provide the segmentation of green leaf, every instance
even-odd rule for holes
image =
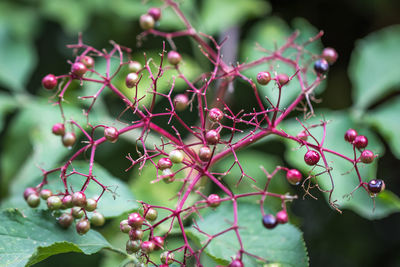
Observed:
[[[374,204],[372,199],[369,195],[363,188],[359,188],[350,198],[349,195],[359,184],[358,178],[354,169],[351,163],[339,157],[329,153],[324,153],[329,166],[333,168],[331,171],[334,183],[334,190],[332,196],[332,201],[336,201],[340,209],[349,209],[368,219],[378,219],[390,215],[391,213],[400,211],[398,198],[394,197],[392,193],[379,194],[375,199],[376,208],[374,210]],[[367,136],[369,141],[368,148],[378,155],[383,155],[384,151],[384,147],[375,134],[361,125],[358,125],[356,120],[351,117],[345,112],[332,112],[320,110],[317,114],[323,114],[325,118],[314,118],[307,121],[307,125],[311,125],[316,123],[320,123],[320,119],[325,119],[331,121],[327,126],[327,132],[324,147],[342,154],[353,159],[354,155],[352,145],[344,141],[343,137],[346,130],[353,128],[357,129],[358,133]],[[302,171],[304,176],[310,172],[312,168],[305,164],[303,157],[307,150],[303,147],[299,148],[297,143],[293,141],[286,141],[288,148],[285,155],[288,162]],[[368,181],[376,178],[378,158],[372,164],[358,164],[360,173],[363,181]],[[331,189],[331,180],[327,173],[318,176],[317,181],[321,188],[327,190]],[[284,129],[289,129],[288,134],[295,135],[303,129],[298,122],[293,121],[286,123]],[[318,140],[321,140],[323,128],[319,127],[309,130]],[[324,170],[322,167],[317,167],[311,174],[316,174]],[[318,190],[315,187],[310,193],[316,195]],[[328,193],[323,194],[328,200]],[[313,142],[311,137],[309,141]],[[323,164],[321,159],[320,164]]]
[[[385,140],[389,145],[389,147],[395,156],[400,159],[400,124],[397,123],[400,112],[400,97],[397,97],[387,102],[383,105],[376,108],[368,112],[368,116],[365,116],[365,120],[369,123],[383,136]]]
[[[238,209],[238,217],[239,231],[244,247],[245,251],[261,257],[269,261],[267,263],[275,263],[282,267],[289,266],[308,266],[308,257],[302,234],[297,228],[290,224],[279,225],[275,228],[271,230],[264,228],[262,224],[262,217],[260,213],[260,207],[257,205],[239,202]],[[217,262],[224,265],[228,264],[240,248],[236,235],[232,230],[226,233],[217,237],[206,247],[205,251],[209,255]],[[232,226],[233,218],[233,209],[231,203],[224,203],[214,211],[205,215],[203,220],[196,221],[200,229],[210,235],[214,235]],[[209,238],[192,227],[186,231],[190,238],[199,244],[204,244]],[[245,266],[262,266],[261,261],[244,254],[243,262]]]
[[[9,209],[0,212],[0,219],[1,223],[0,232],[0,266],[30,266],[52,255],[68,252],[78,252],[88,254],[92,254],[97,252],[103,248],[111,248],[111,245],[97,232],[92,230],[83,236],[78,235],[73,226],[65,230],[58,226],[54,217],[50,215],[50,211],[36,210],[31,209],[20,211],[16,209]]]
[[[357,108],[366,108],[394,90],[400,85],[400,69],[397,67],[400,60],[400,50],[397,48],[400,41],[400,25],[395,25],[373,33],[358,41],[352,54],[349,69],[349,76],[354,87],[353,94],[353,99]]]
[[[202,21],[201,25],[206,33],[211,35],[226,30],[230,27],[235,26],[240,26],[247,19],[266,15],[271,11],[271,7],[268,2],[257,0],[207,0],[202,2],[202,7],[200,15]]]
[[[17,104],[15,100],[11,95],[4,93],[0,92],[0,132],[2,131],[3,127],[3,120],[6,114],[10,112],[17,107]]]

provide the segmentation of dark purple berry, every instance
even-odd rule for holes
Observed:
[[[279,211],[276,215],[276,217],[277,223],[282,224],[284,224],[288,222],[288,215],[286,211],[284,210]]]
[[[230,263],[228,267],[244,267],[244,265],[240,259],[236,259],[234,260]]]
[[[178,52],[171,50],[173,51],[168,52],[167,57],[168,62],[172,65],[177,65],[181,62],[182,58],[180,54]]]
[[[120,222],[120,228],[121,232],[125,233],[129,233],[132,228],[129,226],[128,221],[129,220],[124,220]]]
[[[361,162],[365,163],[366,164],[372,163],[375,157],[374,153],[370,150],[364,150],[361,154],[360,158]]]
[[[104,135],[106,139],[112,143],[114,143],[118,140],[119,134],[118,130],[114,127],[105,127],[104,130]]]
[[[148,14],[153,17],[154,20],[157,21],[161,18],[161,9],[159,8],[153,7],[148,10]]]
[[[214,130],[210,130],[206,132],[205,138],[208,144],[213,145],[217,144],[218,143],[220,139],[220,135],[218,131]]]
[[[57,80],[56,76],[52,74],[47,74],[42,80],[42,84],[44,88],[50,90],[54,89],[57,85]]]
[[[152,208],[148,208],[145,212],[145,219],[149,221],[155,221],[157,219],[158,213],[156,209]]]
[[[141,246],[141,241],[139,240],[128,240],[126,244],[126,251],[128,254],[132,254],[140,250]]]
[[[150,241],[143,241],[141,245],[141,249],[143,253],[148,254],[154,251],[155,247],[155,246],[154,242]]]
[[[355,147],[361,149],[367,147],[368,143],[368,141],[367,137],[366,137],[362,135],[357,135],[359,136],[355,136],[357,137],[355,138],[353,143]]]
[[[139,229],[136,229],[132,228],[129,232],[129,238],[132,240],[142,240],[143,238],[144,233],[143,230]]]
[[[90,224],[89,220],[85,219],[81,219],[78,223],[77,221],[76,228],[76,230],[78,234],[83,235],[87,233],[90,229]]]
[[[30,194],[27,198],[27,203],[31,208],[35,208],[39,206],[40,202],[40,198],[38,194],[36,193],[32,194]]]
[[[84,56],[80,61],[82,63],[86,66],[87,69],[89,69],[93,68],[94,64],[94,59],[92,57],[88,56]]]
[[[271,78],[271,76],[269,72],[259,72],[257,75],[257,82],[262,85],[266,85],[270,82]]]
[[[352,129],[348,129],[350,130],[347,130],[344,136],[344,139],[348,142],[352,143],[354,141],[358,134],[356,130]]]
[[[302,174],[296,169],[291,169],[287,171],[286,177],[288,182],[293,185],[297,185],[301,182],[302,178]]]
[[[172,161],[168,158],[161,158],[158,162],[158,164],[157,165],[160,170],[168,169],[172,167]]]
[[[136,229],[141,227],[144,221],[144,218],[138,213],[130,213],[128,217],[128,223],[131,227]]]
[[[210,207],[217,207],[219,206],[221,202],[220,197],[216,194],[210,194],[207,199],[207,201]]]
[[[220,109],[216,108],[213,108],[209,111],[208,116],[209,120],[213,122],[219,122],[221,121],[223,117],[223,113]]]
[[[77,76],[80,77],[84,75],[87,71],[86,65],[81,62],[75,62],[77,63],[73,63],[71,69],[71,73],[72,73]]]
[[[326,73],[329,69],[329,63],[324,59],[318,59],[314,64],[314,69],[318,75]]]
[[[83,192],[77,191],[78,192],[74,192],[72,196],[72,202],[74,206],[83,208],[85,207],[87,202],[86,197],[86,196]]]
[[[331,64],[335,63],[338,57],[338,54],[334,48],[333,48],[328,47],[324,49],[321,56],[330,64]]]
[[[61,227],[66,228],[70,227],[70,226],[72,223],[74,219],[72,215],[69,213],[62,213],[60,217],[59,216],[57,220],[58,222],[58,223]]]
[[[47,200],[47,205],[50,210],[56,210],[60,209],[62,205],[62,201],[61,201],[60,197],[56,196],[50,196]]]
[[[138,83],[139,79],[139,77],[137,73],[136,72],[132,72],[130,73],[126,76],[126,78],[125,83],[128,88],[132,88]]]
[[[158,250],[163,249],[164,245],[164,238],[160,236],[154,236],[152,240],[152,241],[155,245],[155,246],[154,250]]]
[[[274,215],[270,214],[266,214],[262,219],[262,222],[265,228],[270,229],[274,228],[277,224],[277,220]]]
[[[200,160],[203,160],[201,161],[206,162],[210,160],[212,155],[211,149],[207,146],[204,146],[199,149],[199,156]]]
[[[52,191],[48,189],[42,189],[40,192],[40,197],[45,200],[47,200],[51,195],[52,197]]]
[[[55,124],[54,124],[52,128],[52,132],[54,135],[63,136],[65,133],[65,127],[63,123],[57,123]]]
[[[104,218],[103,214],[102,214],[98,212],[94,211],[91,218],[90,219],[91,224],[98,227],[103,226],[105,222],[105,218]]]
[[[145,15],[141,15],[139,22],[140,23],[140,27],[144,30],[149,30],[153,28],[154,28],[155,22],[154,18],[151,15],[147,14],[143,14]]]
[[[372,179],[368,184],[368,190],[372,193],[376,194],[382,192],[385,188],[385,184],[383,180],[379,179]]]
[[[188,97],[184,94],[179,94],[174,97],[174,101],[175,109],[179,111],[182,111],[186,109],[189,103],[189,101]]]
[[[67,132],[63,135],[62,140],[62,142],[65,147],[71,147],[75,144],[76,140],[76,136],[75,133],[71,132]]]
[[[315,165],[319,162],[320,158],[320,155],[316,151],[310,150],[309,151],[308,150],[304,156],[304,160],[306,163],[307,164],[311,166]]]
[[[277,78],[276,76],[278,83],[279,81],[280,86],[282,86],[288,83],[289,81],[289,76],[286,74],[279,74],[278,76],[277,74]]]

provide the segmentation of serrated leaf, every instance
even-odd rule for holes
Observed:
[[[69,252],[78,252],[88,254],[92,254],[97,252],[103,248],[111,248],[111,245],[97,232],[92,230],[83,236],[78,235],[73,226],[65,230],[58,226],[54,217],[50,215],[49,211],[27,209],[22,211],[14,209],[9,209],[0,212],[0,221],[2,222],[0,228],[0,265],[17,267],[21,266],[30,266],[54,254]]]
[[[370,34],[357,42],[353,51],[349,67],[349,76],[354,87],[353,94],[353,99],[357,108],[365,109],[366,108],[394,90],[400,85],[400,69],[397,67],[400,60],[400,50],[397,48],[400,41],[400,25],[388,27],[384,29]]]
[[[289,223],[283,225],[279,225],[275,228],[271,230],[264,228],[262,224],[262,219],[259,206],[253,204],[238,202],[238,217],[239,231],[244,247],[245,251],[266,259],[270,263],[275,263],[282,267],[289,266],[308,266],[308,258],[306,248],[302,237],[302,233],[295,227]],[[214,238],[204,251],[220,264],[229,264],[231,260],[237,253],[240,248],[236,235],[233,230]],[[233,209],[231,203],[222,203],[216,210],[205,215],[203,220],[198,220],[197,223],[200,229],[210,235],[214,235],[232,226],[233,218]],[[199,244],[203,244],[209,238],[192,227],[186,230],[190,238]],[[245,266],[263,266],[262,262],[244,254],[243,262]]]

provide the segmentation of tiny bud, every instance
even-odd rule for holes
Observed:
[[[288,222],[288,215],[286,211],[284,210],[279,211],[276,215],[276,217],[277,223],[282,224],[284,224]]]
[[[92,217],[90,219],[91,224],[98,227],[103,226],[105,222],[105,218],[104,218],[103,214],[100,213],[95,211],[94,213],[93,211]]]
[[[309,151],[308,150],[304,156],[304,160],[308,166],[309,164],[310,166],[315,165],[319,162],[320,158],[320,156],[316,151],[310,150]]]
[[[219,122],[221,121],[223,117],[223,113],[220,109],[216,108],[213,108],[209,111],[208,116],[209,120],[213,122]]]
[[[43,200],[47,200],[51,195],[52,197],[52,191],[48,189],[42,189],[40,192],[40,196]]]
[[[364,150],[361,154],[360,158],[361,162],[365,163],[366,164],[372,163],[375,157],[374,153],[370,150]]]
[[[148,14],[153,17],[154,20],[157,21],[161,18],[161,10],[162,9],[153,7],[148,10]]]
[[[286,177],[288,182],[293,185],[297,185],[301,182],[302,178],[302,174],[296,169],[291,169],[287,171]]]
[[[281,86],[282,86],[288,83],[289,82],[289,78],[288,75],[284,74],[278,74],[276,78],[280,85]]]
[[[210,160],[212,155],[211,149],[207,146],[204,146],[199,149],[199,156],[200,160],[203,160],[201,161],[206,162]]]
[[[81,62],[75,62],[77,63],[73,63],[71,69],[71,73],[79,77],[83,76],[87,71],[86,65]]]
[[[47,74],[42,80],[42,84],[44,88],[50,90],[54,89],[57,85],[57,80],[56,76],[52,74]]]
[[[145,15],[141,15],[140,20],[140,27],[144,30],[149,30],[153,28],[154,28],[155,23],[154,19],[151,15],[147,14],[143,14]]]
[[[168,52],[167,58],[168,62],[172,65],[176,65],[180,63],[182,59],[181,55],[177,52],[172,50],[173,51]]]
[[[210,131],[206,132],[205,138],[208,144],[214,145],[218,143],[220,139],[220,135],[218,131],[214,130],[208,130]]]
[[[88,56],[84,56],[80,61],[82,63],[86,66],[86,68],[90,69],[93,68],[94,64],[94,59],[92,57]]]
[[[271,76],[269,72],[259,72],[257,76],[257,82],[262,85],[266,85],[270,82],[271,78]]]
[[[180,163],[182,162],[184,158],[184,153],[179,150],[172,150],[169,154],[169,159],[174,163]]]
[[[128,221],[129,220],[124,220],[120,222],[120,228],[121,232],[125,233],[129,233],[129,232],[132,228],[129,226]]]
[[[105,127],[104,130],[104,135],[106,139],[112,143],[114,143],[118,140],[119,134],[118,130],[114,127]]]
[[[85,219],[81,219],[76,225],[76,230],[78,234],[83,235],[87,233],[90,229],[90,224],[89,220]]]
[[[125,81],[127,87],[129,88],[133,88],[137,83],[139,79],[139,77],[137,73],[136,72],[132,72],[128,74]]]
[[[344,136],[345,141],[350,142],[350,143],[354,141],[354,140],[357,136],[358,135],[357,131],[353,130],[355,129],[350,129],[348,130],[347,130]]]
[[[67,132],[63,135],[62,140],[62,142],[65,147],[71,147],[75,144],[76,140],[76,136],[75,133],[71,132]]]
[[[78,192],[74,192],[72,196],[72,202],[74,206],[80,207],[84,208],[85,207],[87,202],[86,197],[86,196],[83,192],[77,191]]]
[[[355,147],[360,149],[363,148],[367,147],[368,143],[368,141],[367,137],[366,137],[362,135],[359,135],[355,137],[354,142],[353,142]]]
[[[210,207],[214,207],[214,208],[219,206],[221,203],[220,197],[216,194],[210,194],[207,199],[208,204],[209,202]]]
[[[137,61],[131,61],[130,63],[129,61],[128,67],[130,72],[132,73],[136,73],[140,71],[142,67],[141,63]]]
[[[53,125],[52,129],[52,133],[55,135],[61,136],[65,135],[65,127],[63,123],[57,123]]]
[[[338,57],[338,54],[334,48],[333,48],[328,47],[324,49],[321,56],[330,64],[331,64],[335,63]]]
[[[163,158],[159,159],[159,160],[157,165],[160,170],[168,169],[172,167],[172,161],[168,158]]]
[[[184,94],[179,94],[174,97],[174,101],[175,109],[179,111],[182,111],[186,109],[189,103],[189,101],[188,97]]]

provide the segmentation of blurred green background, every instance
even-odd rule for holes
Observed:
[[[3,155],[0,162],[1,184],[1,200],[9,198],[9,187],[17,170],[9,169],[8,161],[18,165],[24,163],[33,148],[26,138],[23,125],[19,128],[10,127],[23,109],[26,99],[42,99],[45,103],[50,95],[42,89],[40,84],[42,77],[48,73],[61,74],[70,71],[67,62],[73,54],[64,45],[76,42],[79,31],[83,33],[83,40],[98,48],[109,47],[109,39],[132,48],[140,55],[144,51],[160,51],[162,38],[148,37],[139,48],[135,37],[140,33],[138,19],[152,4],[160,6],[159,0],[144,4],[138,0],[37,0],[2,0],[0,6],[0,151]],[[340,0],[336,1],[318,0],[305,1],[297,0],[246,1],[246,0],[183,1],[183,8],[196,25],[204,32],[213,34],[217,38],[224,35],[225,31],[233,26],[237,26],[241,42],[254,38],[250,29],[272,16],[290,25],[296,17],[302,17],[317,29],[324,30],[323,45],[333,47],[339,52],[339,59],[329,72],[325,91],[317,97],[324,101],[316,107],[334,110],[348,109],[354,106],[354,85],[349,74],[349,65],[357,40],[386,27],[400,23],[400,1],[392,0]],[[304,235],[310,259],[310,266],[400,266],[399,252],[400,248],[400,216],[398,212],[379,220],[368,220],[349,210],[340,215],[329,208],[320,195],[318,201],[308,199],[295,201],[291,208]],[[394,154],[393,143],[378,130],[378,137],[385,147],[385,153],[379,160],[377,177],[385,179],[387,188],[396,193],[400,193],[399,160]],[[132,173],[125,173],[126,163],[117,157],[110,157],[111,152],[123,156],[131,152],[127,141],[121,141],[111,150],[101,152],[96,160],[118,178],[128,181]],[[106,266],[104,253],[99,253],[93,256],[86,256],[79,254],[63,254],[52,257],[34,266]],[[399,99],[399,83],[392,83],[386,92],[363,108],[365,116],[384,105],[388,99]],[[256,149],[284,158],[284,145],[276,141],[258,145]],[[181,53],[194,54],[195,59],[201,58],[194,44],[186,38],[177,38],[176,43]],[[170,30],[182,27],[168,12],[163,19],[161,29]],[[399,127],[400,120],[393,120],[386,124],[375,127]],[[220,8],[226,8],[227,18],[219,19]],[[109,104],[110,113],[118,109],[112,100]],[[239,55],[245,48],[243,43],[239,43]],[[237,91],[234,97],[243,97]],[[400,69],[394,64],[396,73]],[[393,137],[400,139],[399,133]],[[230,5],[239,7],[230,9]]]

